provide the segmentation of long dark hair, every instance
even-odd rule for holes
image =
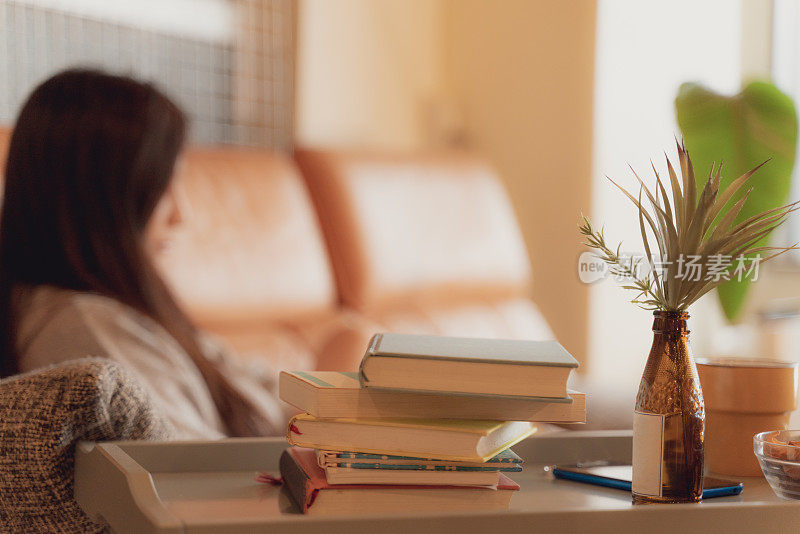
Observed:
[[[19,372],[15,335],[18,325],[19,301],[30,288],[43,285],[95,293],[110,297],[154,319],[178,341],[200,369],[223,416],[237,408],[230,404],[240,400],[218,370],[205,359],[199,347],[194,326],[178,306],[148,257],[143,241],[146,225],[172,178],[174,166],[185,140],[186,120],[180,109],[152,85],[92,70],[74,69],[56,74],[35,89],[21,109],[10,142],[5,175],[5,189],[0,227],[0,370],[3,377]],[[256,433],[240,427],[230,433]]]

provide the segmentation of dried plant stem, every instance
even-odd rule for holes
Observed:
[[[659,297],[655,292],[655,287],[649,274],[643,277],[639,277],[639,261],[631,257],[626,261],[620,255],[621,242],[616,251],[607,246],[602,230],[598,232],[594,231],[588,218],[583,216],[584,224],[579,227],[580,231],[587,239],[585,244],[589,247],[599,251],[598,257],[608,264],[611,273],[630,282],[622,287],[640,292],[631,302],[643,305],[657,301]]]

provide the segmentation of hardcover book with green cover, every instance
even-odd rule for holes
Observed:
[[[471,462],[484,462],[534,433],[538,429],[532,422],[516,421],[503,422],[495,421],[438,419],[319,419],[307,414],[301,414],[292,418],[288,426],[287,440],[290,444],[314,449],[350,451],[368,453],[431,458]]]
[[[475,395],[447,392],[413,392],[397,391],[375,388],[362,388],[357,373],[314,371],[283,371],[280,375],[279,387],[281,399],[307,413],[322,418],[437,418],[499,420],[572,423],[583,423],[586,419],[586,401],[585,394],[569,390],[567,399],[532,398],[496,395]]]
[[[537,341],[467,338],[387,333],[380,333],[373,337],[360,366],[360,379],[363,387],[422,392],[445,392],[526,397],[568,398],[566,384],[571,370],[579,364],[557,341]]]

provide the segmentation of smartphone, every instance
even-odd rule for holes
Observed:
[[[552,472],[556,478],[603,486],[630,492],[632,485],[632,465],[573,466],[552,466]],[[708,477],[704,477],[702,498],[706,499],[716,497],[736,495],[742,493],[743,487],[741,482]]]

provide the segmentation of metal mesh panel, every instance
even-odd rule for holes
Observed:
[[[265,146],[278,149],[290,149],[292,118],[292,0],[235,0],[232,4],[236,10],[235,40],[229,43],[205,40],[93,19],[12,0],[0,0],[0,124],[12,124],[22,103],[34,86],[59,70],[75,66],[96,67],[154,82],[177,102],[191,119],[191,140],[203,144],[229,143]]]

